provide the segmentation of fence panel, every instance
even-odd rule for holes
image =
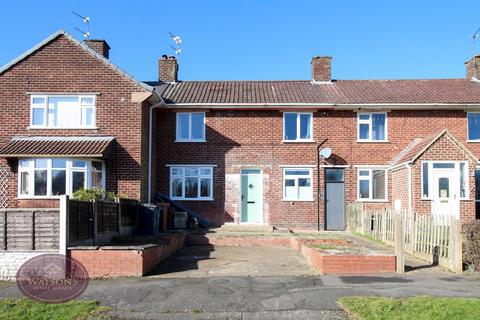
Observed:
[[[370,211],[363,210],[362,205],[357,203],[347,206],[347,226],[350,231],[366,235],[389,244],[393,244],[395,240],[395,219],[402,219],[403,246],[405,251],[409,253],[432,263],[437,263],[448,268],[452,268],[452,259],[459,259],[454,258],[458,252],[450,252],[457,247],[452,245],[452,223],[459,223],[448,215],[431,215],[411,213],[405,210],[399,212],[389,209]]]

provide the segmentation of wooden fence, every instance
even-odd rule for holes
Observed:
[[[59,220],[59,209],[0,209],[0,250],[59,250],[59,235],[60,231]]]
[[[397,247],[401,245],[403,251],[428,261],[433,264],[438,264],[457,272],[460,272],[462,267],[462,259],[461,226],[459,220],[448,216],[411,213],[405,210],[404,211],[396,212],[388,208],[381,210],[364,210],[363,205],[358,203],[347,206],[347,226],[350,231],[356,233],[381,241],[389,245],[393,245]],[[396,225],[400,227],[396,229]]]
[[[108,244],[114,237],[134,233],[138,224],[138,213],[140,209],[140,205],[139,201],[130,199],[121,199],[116,202],[98,200],[94,201],[84,201],[68,199],[67,203],[68,213],[68,238],[69,246],[90,245],[101,245]]]

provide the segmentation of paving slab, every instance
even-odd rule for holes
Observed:
[[[310,266],[303,256],[298,252],[290,248],[270,246],[248,247],[194,246],[190,246],[180,250],[168,260],[160,265],[147,276],[151,277],[174,278],[181,278],[215,276],[309,276],[318,274],[316,270]]]

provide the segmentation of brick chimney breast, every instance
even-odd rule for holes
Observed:
[[[480,55],[476,55],[466,62],[465,61],[466,69],[466,78],[469,80],[480,80]]]
[[[84,40],[83,42],[92,49],[99,53],[100,54],[107,59],[109,59],[109,53],[110,47],[106,41],[104,40],[92,40],[88,39],[90,40]]]
[[[161,59],[158,62],[158,77],[159,81],[165,82],[169,82],[169,83],[178,81],[178,64],[176,58],[173,56],[167,57],[167,55],[163,55]]]
[[[313,57],[311,62],[312,68],[312,80],[315,82],[330,82],[331,80],[331,63],[332,57],[326,56],[316,56],[314,57]]]

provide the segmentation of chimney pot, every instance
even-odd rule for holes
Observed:
[[[174,56],[171,56],[167,58],[167,55],[162,55],[162,57],[158,62],[158,77],[159,81],[166,82],[177,82],[178,80],[178,65],[177,61]]]
[[[331,63],[332,57],[326,56],[316,56],[314,57],[313,57],[311,62],[312,68],[312,80],[316,82],[327,82],[331,81]]]
[[[96,51],[96,52],[100,54],[107,59],[109,59],[109,53],[110,47],[106,41],[104,40],[93,40],[87,39],[89,40],[83,40],[84,43],[92,49]]]

